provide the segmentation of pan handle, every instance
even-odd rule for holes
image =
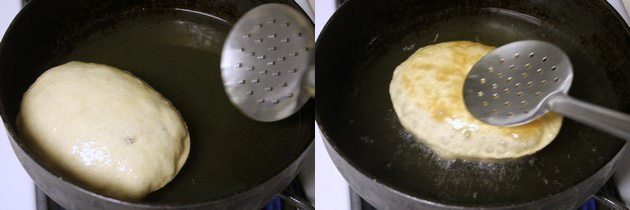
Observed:
[[[628,206],[627,208],[624,203],[608,195],[601,192],[599,192],[592,196],[592,197],[596,199],[598,202],[599,203],[607,207],[617,210],[628,210]]]
[[[294,194],[287,189],[280,193],[279,196],[285,201],[295,207],[301,210],[313,210],[315,209],[313,205],[310,202],[303,198]]]

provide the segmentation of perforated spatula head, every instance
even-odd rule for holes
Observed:
[[[562,93],[566,94],[570,88],[573,76],[571,63],[567,55],[560,49],[554,45],[546,42],[534,40],[527,40],[510,43],[500,47],[486,55],[473,66],[466,78],[463,93],[464,101],[469,112],[478,119],[491,125],[504,126],[514,126],[524,124],[535,119],[550,111],[546,104],[548,99],[555,94]]]
[[[310,81],[306,76],[310,70],[314,68],[314,29],[312,23],[302,14],[293,8],[286,5],[272,3],[259,6],[249,11],[239,19],[228,35],[222,51],[221,64],[221,73],[225,89],[230,101],[243,113],[254,120],[269,122],[283,119],[298,111],[308,100],[310,96],[304,85]]]

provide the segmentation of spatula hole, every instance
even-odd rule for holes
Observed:
[[[521,77],[524,79],[528,77],[528,74],[524,72],[522,74],[521,72]]]
[[[518,96],[520,97],[523,96],[523,92],[518,92],[517,95]]]
[[[525,67],[529,69],[531,66],[531,65],[532,64],[528,63],[524,65],[526,66]]]
[[[510,102],[509,101],[505,101],[504,104],[504,106],[508,107],[509,105],[510,107]]]
[[[484,92],[482,91],[480,91],[477,93],[478,97],[482,97],[484,94]]]
[[[494,69],[493,67],[489,67],[488,70],[489,73],[493,73]]]
[[[515,53],[514,57],[517,58],[520,56],[520,53]]]
[[[513,116],[514,115],[513,112],[508,112],[507,115],[509,117]]]
[[[532,51],[529,55],[530,58],[534,57],[535,55],[534,51],[533,53]]]
[[[542,62],[546,62],[547,61],[547,57],[543,57],[542,60]]]
[[[484,107],[488,106],[488,102],[487,101],[483,101],[482,104]]]
[[[486,79],[485,78],[481,78],[479,82],[481,83],[479,84],[485,84],[486,83]]]
[[[493,93],[492,97],[493,95],[493,99],[498,99],[499,98],[499,94],[497,93]]]
[[[552,66],[551,69],[551,71],[555,71],[556,70],[556,66]]]
[[[494,89],[498,88],[498,84],[496,83],[494,83],[490,86],[492,86],[492,89]]]
[[[560,78],[559,77],[555,77],[554,80],[554,82],[559,82]]]
[[[508,94],[510,92],[509,88],[504,88],[506,89],[503,89],[504,94]]]
[[[503,64],[505,62],[505,58],[500,58],[499,61],[500,64]]]

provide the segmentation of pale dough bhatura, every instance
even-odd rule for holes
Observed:
[[[130,73],[105,65],[77,62],[70,62],[45,71],[24,94],[18,119],[18,129],[22,138],[43,159],[52,167],[68,177],[99,193],[120,199],[137,200],[162,187],[175,177],[188,157],[190,141],[186,125],[178,112],[169,101],[147,84]]]
[[[453,41],[427,46],[418,50],[395,69],[389,90],[394,109],[402,125],[422,142],[430,147],[435,153],[445,158],[476,159],[496,159],[515,158],[534,153],[549,144],[559,132],[562,122],[562,116],[550,113],[530,123],[514,127],[498,127],[482,123],[473,117],[467,110],[463,101],[462,92],[465,78],[468,72],[475,63],[495,48],[474,42],[462,41]]]

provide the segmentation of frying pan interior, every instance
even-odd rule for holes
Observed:
[[[314,137],[314,102],[310,102],[298,113],[285,120],[272,123],[261,123],[248,119],[233,107],[224,92],[220,74],[219,60],[223,42],[233,22],[248,10],[263,3],[276,2],[294,5],[291,1],[242,0],[232,1],[152,1],[148,0],[120,1],[95,0],[89,1],[74,0],[52,1],[34,1],[30,2],[18,17],[4,38],[0,54],[0,98],[9,132],[21,148],[40,164],[44,158],[31,151],[15,132],[15,120],[23,93],[43,71],[57,65],[73,60],[106,64],[130,71],[144,80],[169,99],[182,114],[191,135],[191,150],[187,162],[174,180],[161,189],[149,195],[141,202],[168,204],[197,203],[224,198],[254,187],[275,176],[300,156]],[[58,175],[51,167],[47,168]]]
[[[487,163],[476,161],[446,160],[438,158],[401,126],[393,109],[388,90],[393,70],[420,47],[445,41],[468,40],[494,46],[499,46],[516,40],[537,39],[554,43],[567,52],[573,64],[575,76],[570,95],[596,104],[630,113],[630,50],[630,38],[628,28],[605,1],[578,1],[570,0],[548,1],[499,1],[491,0],[479,1],[461,0],[433,1],[429,0],[384,2],[372,0],[358,1],[347,1],[333,16],[318,39],[317,48],[318,81],[326,81],[325,85],[318,85],[317,117],[322,130],[331,146],[355,168],[375,180],[404,193],[429,201],[458,206],[498,206],[539,200],[568,189],[589,177],[605,165],[622,148],[624,141],[565,118],[560,133],[554,141],[540,152],[520,159]]]

